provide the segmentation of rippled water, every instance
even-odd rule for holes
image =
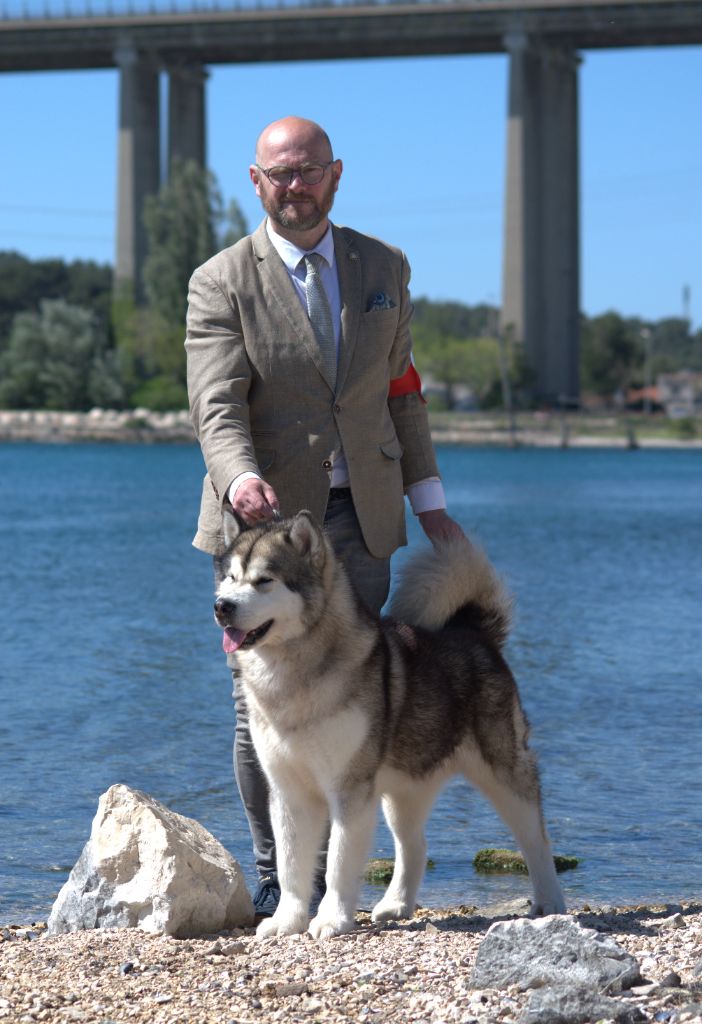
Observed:
[[[43,919],[88,835],[99,794],[117,781],[145,790],[179,812],[198,818],[235,854],[252,880],[249,840],[230,772],[233,711],[218,631],[212,623],[210,560],[190,547],[202,472],[200,454],[194,447],[0,445],[0,922]],[[540,752],[546,813],[556,851],[582,857],[581,867],[561,876],[570,902],[634,902],[702,895],[701,809],[702,615],[702,454],[695,451],[519,451],[442,448],[439,457],[452,512],[485,546],[516,594],[518,615],[508,651],[533,727],[534,744]],[[420,898],[427,905],[485,902],[529,893],[526,878],[477,876],[470,861],[479,847],[510,845],[510,838],[482,798],[458,782],[446,789],[429,822],[429,853],[436,866],[427,874]],[[379,829],[375,852],[389,853],[387,832]]]

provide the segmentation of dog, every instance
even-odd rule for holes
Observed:
[[[253,742],[269,784],[281,899],[276,912],[257,926],[260,937],[308,932],[318,939],[336,936],[354,928],[361,877],[374,831],[379,800],[394,838],[396,857],[391,883],[371,914],[374,922],[411,918],[426,861],[425,822],[441,787],[452,775],[461,774],[488,798],[513,833],[524,856],[533,888],[532,915],[563,913],[565,906],[544,824],[536,759],[528,744],[528,727],[515,682],[501,652],[509,627],[510,599],[485,555],[465,538],[417,554],[404,573],[386,619],[371,614],[357,597],[326,535],[304,510],[292,518],[249,527],[230,514],[227,518],[227,551],[221,561],[221,582],[216,593],[215,620],[223,630],[224,651],[236,653]],[[326,892],[311,923],[309,913],[316,863],[328,828]]]

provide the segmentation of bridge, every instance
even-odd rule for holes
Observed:
[[[548,404],[574,403],[578,400],[579,291],[578,78],[579,51],[589,49],[702,44],[702,0],[444,0],[409,2],[309,2],[220,7],[216,0],[196,10],[118,7],[111,0],[83,0],[85,6],[60,15],[38,8],[33,13],[26,3],[20,12],[0,8],[0,72],[116,67],[120,73],[116,281],[132,283],[138,293],[147,248],[141,213],[145,196],[157,191],[160,182],[159,73],[168,73],[168,160],[178,157],[205,163],[205,94],[208,64],[447,54],[507,53],[510,61],[503,273],[502,326],[525,344],[528,361],[534,371],[533,397]]]

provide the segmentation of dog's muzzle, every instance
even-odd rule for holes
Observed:
[[[272,619],[266,621],[256,628],[246,631],[237,628],[231,625],[231,620],[236,609],[236,603],[226,598],[218,598],[214,606],[216,622],[224,629],[223,640],[223,648],[226,653],[233,653],[241,647],[248,648],[253,647],[257,641],[264,637],[273,624]]]

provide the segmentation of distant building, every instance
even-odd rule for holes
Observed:
[[[468,385],[457,383],[449,386],[434,379],[429,373],[422,375],[422,394],[426,400],[435,399],[439,405],[443,404],[455,411],[475,411],[479,409],[479,403],[474,391]]]
[[[697,413],[702,413],[702,373],[685,370],[679,372],[660,374],[657,379],[658,400],[670,418],[677,419],[693,416]]]
[[[618,405],[619,409],[625,407],[630,410],[634,410],[639,411],[647,408],[653,411],[660,411],[663,407],[660,396],[660,392],[658,386],[649,386],[640,388],[631,388],[627,389],[624,402],[622,403],[620,394]],[[614,397],[616,402],[617,396]]]

